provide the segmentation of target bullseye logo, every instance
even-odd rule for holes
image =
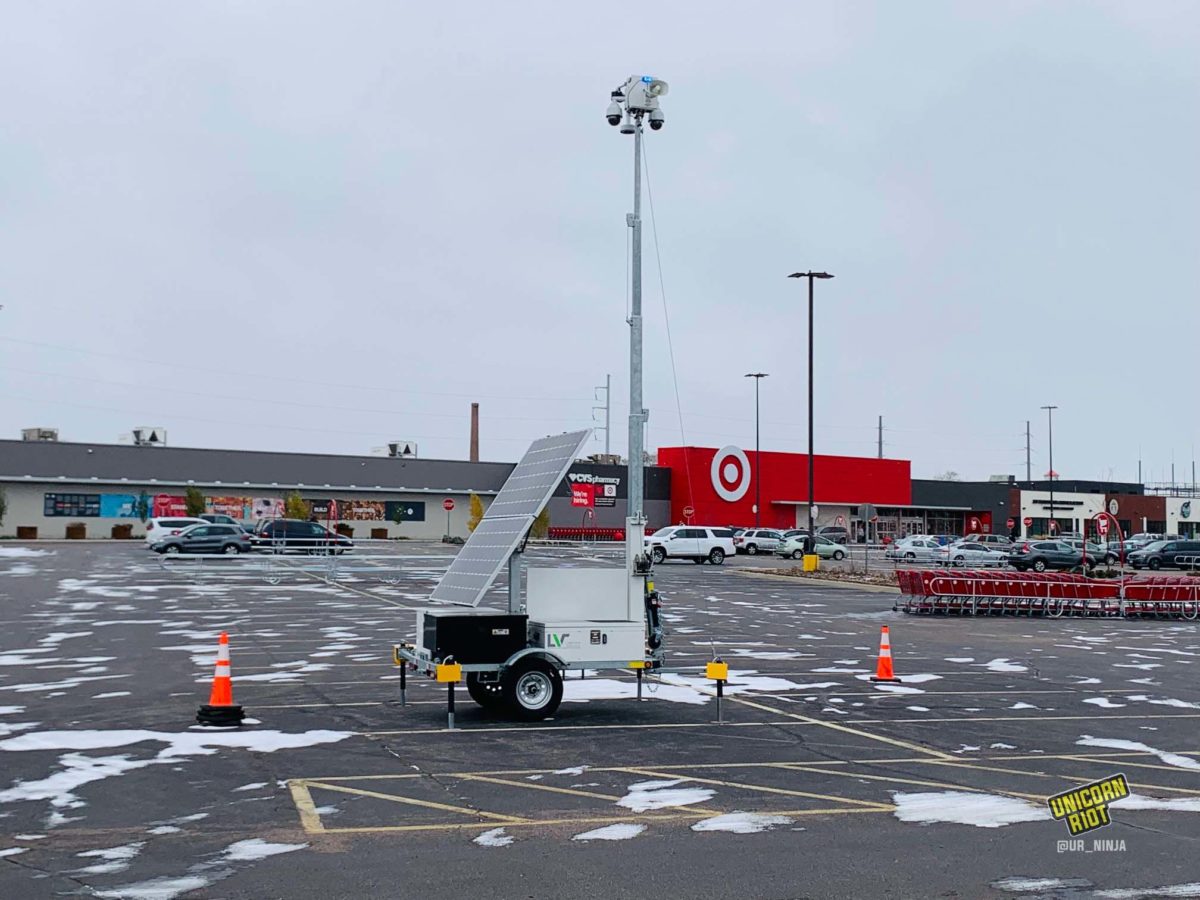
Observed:
[[[734,446],[730,445],[719,449],[712,460],[710,471],[712,485],[719,497],[728,502],[736,502],[746,494],[750,485],[751,476],[748,458],[742,450]]]

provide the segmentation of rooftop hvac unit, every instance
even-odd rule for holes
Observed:
[[[57,442],[59,437],[59,433],[57,428],[26,428],[21,431],[23,441],[40,442]]]
[[[395,458],[412,459],[417,458],[418,454],[417,444],[412,441],[406,441],[396,440],[388,442],[388,456]]]
[[[166,446],[167,442],[167,433],[164,427],[144,427],[135,427],[132,432],[132,437],[134,445],[139,446]]]

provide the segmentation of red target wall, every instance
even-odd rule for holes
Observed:
[[[755,453],[732,447],[721,448],[675,447],[658,450],[658,465],[671,469],[671,522],[684,522],[683,508],[690,505],[696,509],[691,522],[713,525],[754,525]],[[911,504],[910,461],[900,460],[818,455],[814,456],[816,504],[845,505],[905,506]],[[795,528],[798,502],[802,510],[807,501],[808,462],[806,454],[762,452],[759,466],[761,481],[762,527]]]

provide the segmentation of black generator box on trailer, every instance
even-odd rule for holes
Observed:
[[[457,664],[491,664],[504,662],[515,653],[527,646],[527,628],[528,616],[488,611],[429,610],[420,612],[422,626],[418,629],[422,646],[436,662],[452,655]]]

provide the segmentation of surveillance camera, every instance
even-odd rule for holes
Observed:
[[[649,123],[652,130],[656,131],[661,129],[665,123],[665,117],[661,110],[656,108],[649,113]]]
[[[634,134],[636,130],[631,116],[626,116],[620,128],[620,133],[625,134]]]
[[[614,100],[609,106],[606,115],[607,120],[610,125],[615,127],[621,123],[622,113],[620,106]]]

